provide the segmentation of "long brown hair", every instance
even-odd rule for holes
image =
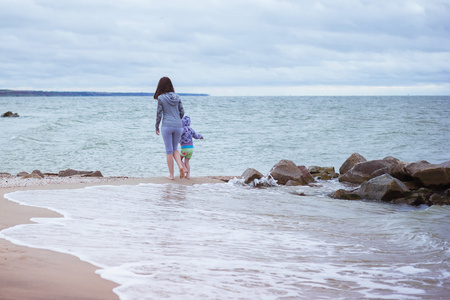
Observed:
[[[175,92],[171,80],[167,77],[162,77],[159,81],[157,88],[154,94],[154,99],[158,99],[158,96],[169,92]]]

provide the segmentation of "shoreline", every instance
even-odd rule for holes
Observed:
[[[16,245],[0,237],[0,269],[0,294],[2,299],[93,299],[120,299],[112,290],[120,285],[102,278],[96,273],[99,268],[74,256],[53,251]],[[164,177],[139,178],[117,177],[89,178],[71,177],[64,180],[56,179],[23,179],[15,177],[5,178],[0,178],[0,231],[21,224],[32,224],[31,218],[54,218],[63,217],[59,213],[43,208],[22,205],[4,198],[5,194],[17,191],[35,190],[76,189],[101,185],[137,185],[142,183],[190,185],[208,183],[225,183],[220,177],[209,176],[192,178],[190,180],[177,178],[170,180]]]

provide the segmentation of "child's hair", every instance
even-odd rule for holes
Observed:
[[[162,77],[159,81],[158,85],[153,97],[157,100],[159,96],[159,95],[164,94],[170,92],[175,92],[171,80],[167,77]]]

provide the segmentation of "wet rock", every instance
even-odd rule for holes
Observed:
[[[1,115],[1,117],[18,117],[20,116],[16,113],[14,113],[10,111],[7,112]]]
[[[289,160],[281,160],[274,166],[272,168],[269,173],[272,178],[276,180],[280,184],[285,185],[289,181],[295,182],[302,185],[306,185],[310,183],[310,182],[314,182],[314,179],[305,166],[298,166],[293,162]]]
[[[382,160],[387,161],[391,164],[389,167],[388,174],[402,181],[406,181],[411,180],[411,178],[407,172],[405,168],[407,164],[406,162],[401,161],[398,159],[391,156],[387,156]]]
[[[445,189],[444,194],[445,196],[450,197],[450,188],[446,190]]]
[[[340,175],[344,174],[352,168],[357,164],[362,162],[366,162],[367,160],[361,155],[357,153],[353,153],[343,164],[340,168],[339,171]]]
[[[29,173],[24,171],[17,174],[18,177],[22,177],[28,175],[29,175]]]
[[[308,170],[313,177],[317,179],[324,180],[330,180],[334,178],[338,178],[339,176],[339,174],[335,172],[335,171],[334,167],[324,167],[314,166],[310,166],[308,169]]]
[[[407,164],[402,162],[397,159],[390,157],[385,158],[387,159],[378,160],[374,160],[363,162],[357,164],[352,168],[344,174],[339,177],[339,182],[347,182],[360,184],[366,181],[384,174],[389,174],[394,177],[398,177],[402,179],[408,177],[407,173],[404,167]]]
[[[355,194],[355,190],[348,190],[340,189],[338,190],[333,192],[327,195],[330,197],[335,199],[350,200],[361,200],[361,198],[356,192]]]
[[[4,172],[0,172],[0,178],[10,177],[13,176],[9,173]]]
[[[432,205],[450,205],[450,197],[434,193],[433,196],[432,194],[426,204],[431,206]]]
[[[366,199],[375,200],[390,201],[397,198],[400,198],[406,194],[410,190],[401,181],[395,178],[388,174],[384,174],[374,178],[367,181],[362,184],[357,193],[361,198]]]
[[[255,169],[251,168],[247,168],[243,173],[241,177],[244,179],[244,183],[247,184],[248,184],[254,181],[255,179],[259,179],[263,178],[263,174],[258,171]]]
[[[234,179],[240,176],[210,176],[210,178],[215,179],[221,180],[221,181],[225,182],[229,182],[229,181]]]
[[[440,164],[431,164],[426,161],[420,161],[418,162],[411,163],[405,166],[406,172],[413,178],[418,180],[426,187],[441,188],[445,188],[450,187],[450,161],[445,162]]]

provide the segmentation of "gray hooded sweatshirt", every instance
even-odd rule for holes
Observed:
[[[182,122],[181,120],[184,115],[184,109],[181,100],[177,94],[173,92],[169,92],[158,96],[158,104],[156,120],[156,126],[155,124],[156,131],[159,131],[159,126],[162,118],[162,127],[167,127],[182,128]]]

